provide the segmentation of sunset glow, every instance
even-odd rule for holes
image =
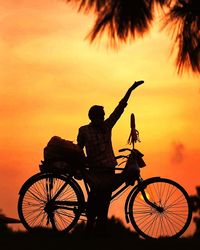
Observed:
[[[200,78],[196,75],[189,74],[178,75],[174,63],[174,56],[170,54],[171,50],[171,39],[166,32],[160,30],[159,26],[155,26],[145,37],[139,38],[134,42],[122,46],[118,50],[108,49],[105,40],[91,44],[85,38],[92,26],[94,19],[92,15],[84,15],[76,12],[76,9],[60,0],[0,0],[0,66],[0,110],[1,114],[0,135],[0,150],[1,154],[0,163],[1,174],[0,185],[0,208],[4,214],[14,217],[18,217],[17,210],[18,192],[23,183],[32,175],[39,171],[38,165],[43,158],[43,149],[54,134],[75,142],[79,126],[89,123],[87,115],[88,109],[94,104],[104,105],[107,116],[111,113],[132,83],[137,80],[145,80],[144,85],[135,90],[123,115],[113,130],[113,143],[116,154],[118,149],[126,147],[130,129],[130,116],[133,111],[136,118],[136,126],[140,133],[141,142],[135,146],[145,154],[144,159],[147,165],[142,171],[142,177],[162,176],[173,179],[183,185],[189,194],[195,194],[195,187],[200,184],[199,170],[200,166]],[[124,219],[122,198],[111,205],[110,214]]]

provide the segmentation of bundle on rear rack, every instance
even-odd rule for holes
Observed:
[[[70,172],[75,172],[79,169],[84,166],[85,158],[84,152],[80,148],[77,144],[73,143],[72,141],[66,140],[58,136],[53,136],[49,141],[44,149],[44,160],[40,166],[40,171],[43,172],[67,172],[72,173]]]

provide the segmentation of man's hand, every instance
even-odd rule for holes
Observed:
[[[140,81],[135,81],[131,87],[129,88],[132,90],[134,90],[136,88],[140,85],[144,83],[144,81],[142,80]]]
[[[139,86],[140,85],[144,83],[144,81],[142,80],[140,81],[135,81],[133,84],[128,90],[125,95],[122,99],[121,102],[123,102],[127,103],[128,100],[133,90]]]

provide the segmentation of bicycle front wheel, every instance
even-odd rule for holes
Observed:
[[[129,207],[129,213],[131,222],[133,226],[138,233],[145,238],[151,238],[155,239],[160,238],[178,238],[185,232],[189,225],[191,221],[192,216],[192,212],[190,204],[190,199],[187,193],[184,188],[177,183],[171,180],[163,178],[151,178],[153,179],[146,180],[144,185],[138,188],[133,194],[130,200]],[[146,197],[151,203],[146,202],[144,197],[141,192],[144,190]]]
[[[24,186],[21,190],[18,202],[18,211],[19,217],[23,225],[28,231],[32,231],[38,228],[48,230],[52,230],[58,232],[66,232],[70,231],[77,222],[80,216],[82,207],[84,200],[82,192],[77,183],[72,179],[64,175],[49,173],[45,174],[37,175],[26,182]]]

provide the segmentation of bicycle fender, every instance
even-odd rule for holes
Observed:
[[[158,180],[162,178],[158,176],[159,177],[152,177],[142,181],[142,182],[138,184],[134,187],[132,189],[129,193],[126,199],[125,204],[124,210],[125,212],[125,218],[127,223],[131,222],[130,221],[129,216],[129,209],[128,211],[129,204],[131,197],[135,191],[144,186],[153,180]]]
[[[19,194],[21,194],[26,188],[28,184],[34,180],[34,179],[43,174],[44,173],[39,172],[35,174],[34,175],[27,179],[21,187],[18,193]]]
[[[129,215],[128,207],[130,199],[132,195],[135,191],[136,189],[137,191],[138,185],[136,185],[136,186],[132,188],[132,189],[128,195],[125,202],[125,208],[124,206],[125,216],[126,222],[129,223],[130,222]]]
[[[39,175],[40,176],[48,174],[43,172],[39,172],[35,174],[25,181],[25,182],[20,189],[18,194],[20,195],[22,193],[28,189],[26,188],[30,185],[29,184],[34,182],[34,179],[37,179]],[[79,184],[72,178],[71,177],[70,181],[73,182],[73,183],[79,191],[80,194],[82,198],[82,202],[84,203],[84,199],[85,200],[83,192]],[[51,174],[50,172],[49,174]]]
[[[45,175],[48,174],[47,172],[39,172],[35,174],[26,180],[20,189],[18,194],[21,194],[25,189],[26,191],[26,187],[30,184],[29,183],[34,181],[34,179],[35,179],[39,176]],[[72,179],[73,181],[76,185],[76,187],[78,183],[76,182],[74,182],[76,181]],[[52,174],[52,173],[48,173],[50,174]]]

